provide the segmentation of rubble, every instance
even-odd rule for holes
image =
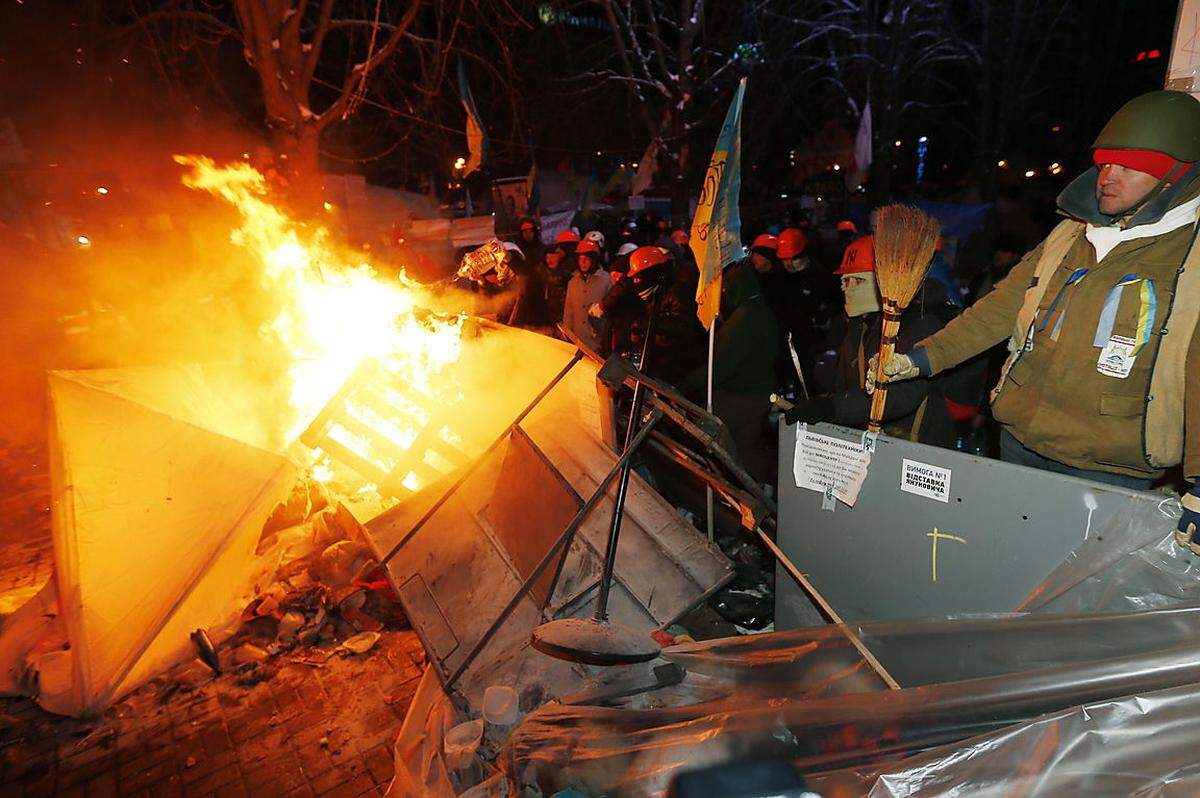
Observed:
[[[287,500],[278,505],[264,527],[258,550],[262,556],[279,556],[273,580],[245,605],[238,629],[221,648],[239,686],[249,687],[273,677],[282,661],[319,668],[334,654],[349,656],[365,654],[376,646],[383,631],[409,629],[408,621],[394,591],[372,553],[354,516],[318,482],[305,478],[297,481]],[[213,650],[209,658],[220,667],[219,651]],[[191,689],[180,683],[175,689]]]

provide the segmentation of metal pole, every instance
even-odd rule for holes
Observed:
[[[499,628],[508,618],[561,550],[565,553],[578,529],[591,512],[602,500],[614,478],[621,472],[645,439],[664,415],[661,411],[655,410],[622,455],[599,483],[594,491],[558,539],[547,552],[502,611],[447,680],[444,688],[449,691],[494,635]]]
[[[385,566],[398,552],[429,520],[457,490],[482,464],[490,453],[499,446],[526,417],[584,356],[582,350],[576,349],[572,358],[506,428],[464,471],[455,481],[421,517],[412,528],[389,552],[380,563]]]
[[[632,458],[626,458],[622,467],[618,484],[600,584],[595,619],[600,622],[607,621],[607,606],[615,565],[615,559],[632,464]],[[660,276],[649,313],[639,368],[643,373],[648,369],[661,302],[661,294],[666,289]],[[624,448],[628,452],[635,433],[645,392],[644,385],[638,381],[634,389]]]
[[[711,415],[713,411],[714,352],[715,346],[715,319],[713,319],[709,327],[706,411]],[[714,528],[714,496],[712,486],[706,484],[706,514],[707,536],[710,543],[714,542],[715,535]]]

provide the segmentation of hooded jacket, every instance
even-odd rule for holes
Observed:
[[[1095,195],[1095,167],[1076,179],[1058,197],[1059,210],[1068,217],[991,292],[938,334],[920,343],[934,374],[1008,338],[1010,354],[993,394],[993,414],[1027,449],[1073,467],[1152,479],[1165,468],[1182,462],[1189,480],[1200,474],[1200,434],[1185,435],[1185,429],[1200,430],[1200,391],[1186,389],[1200,384],[1200,352],[1194,353],[1200,302],[1200,250],[1196,249],[1194,216],[1184,212],[1168,213],[1200,197],[1200,168],[1193,166],[1175,184],[1158,187],[1152,198],[1125,219],[1100,213]],[[1103,245],[1102,258],[1089,237]]]

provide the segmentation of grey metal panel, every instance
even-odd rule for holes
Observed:
[[[880,435],[862,491],[853,509],[837,501],[833,510],[823,510],[821,493],[796,487],[792,469],[796,440],[796,427],[780,425],[779,545],[845,620],[939,617],[954,614],[1011,611],[1086,538],[1102,530],[1118,510],[1136,507],[1152,514],[1164,497],[1160,493],[1132,491]],[[948,504],[899,490],[904,458],[952,470]],[[809,602],[782,568],[777,572],[776,629],[804,626]],[[863,432],[820,423],[814,431],[848,440],[860,440]],[[933,580],[933,529],[964,539],[965,543],[939,537],[936,550],[937,579]],[[1095,506],[1089,523],[1088,495]],[[1164,532],[1171,522],[1163,518]]]

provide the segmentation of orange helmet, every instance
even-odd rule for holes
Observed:
[[[677,229],[671,233],[671,239],[677,246],[686,246],[690,241],[690,235],[688,232],[681,229]]]
[[[557,234],[555,241],[556,244],[577,244],[581,241],[579,234],[569,228],[563,230]]]
[[[533,220],[529,219],[525,219],[520,222],[519,228],[521,230],[532,229],[536,229],[536,224]]]
[[[779,247],[780,241],[778,236],[768,233],[764,233],[757,236],[754,240],[751,246],[751,250],[765,249],[770,250],[773,254],[777,253]]]
[[[778,257],[785,260],[796,257],[803,253],[807,246],[808,239],[805,233],[799,228],[786,228],[778,235]]]
[[[586,254],[599,255],[601,250],[599,245],[594,239],[588,238],[580,242],[575,250],[576,254]]]
[[[845,251],[841,265],[834,273],[838,275],[871,272],[875,271],[875,263],[872,236],[865,236],[851,243]]]
[[[841,220],[836,225],[836,232],[848,232],[853,234],[857,234],[857,226],[852,220]]]
[[[667,263],[669,259],[669,253],[664,248],[656,246],[641,246],[630,255],[627,275],[632,278],[649,269]]]

